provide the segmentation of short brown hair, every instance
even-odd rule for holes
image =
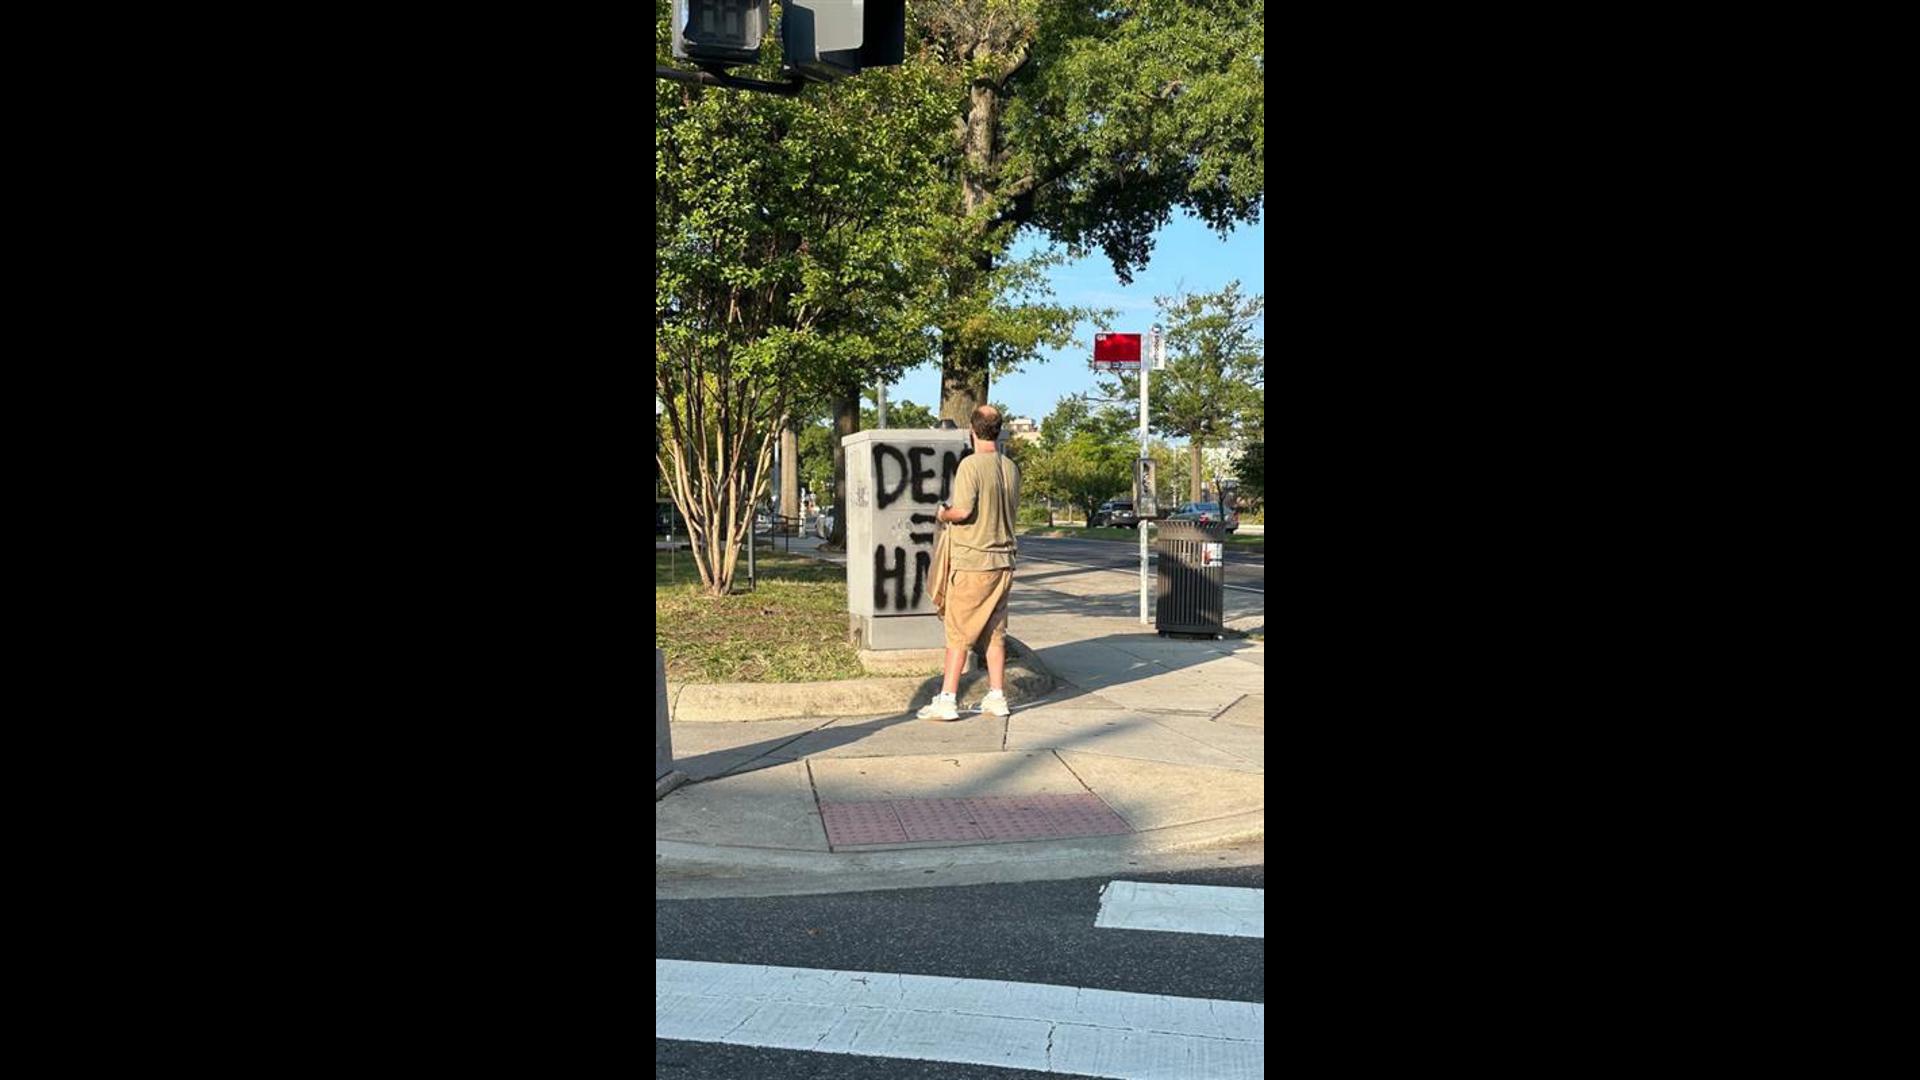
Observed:
[[[970,415],[971,430],[976,437],[984,440],[997,441],[999,436],[1003,419],[992,405],[983,404],[975,408]]]

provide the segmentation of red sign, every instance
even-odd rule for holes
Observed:
[[[1115,333],[1103,332],[1095,334],[1094,345],[1094,364],[1104,366],[1139,366],[1141,355],[1141,335],[1136,333]]]

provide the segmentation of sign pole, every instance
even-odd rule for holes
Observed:
[[[1136,528],[1139,533],[1140,584],[1139,591],[1139,618],[1142,625],[1150,624],[1148,605],[1149,573],[1149,550],[1148,523],[1137,515],[1144,508],[1142,504],[1151,497],[1152,492],[1143,490],[1136,495]],[[1153,362],[1159,356],[1160,328],[1155,326],[1152,333],[1149,358],[1140,365],[1139,437],[1140,441],[1140,458],[1144,462],[1150,459],[1148,420],[1148,391],[1150,372]],[[1135,470],[1145,481],[1146,471],[1144,466]]]

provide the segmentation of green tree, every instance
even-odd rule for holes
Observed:
[[[1099,0],[910,0],[912,32],[920,54],[942,61],[958,111],[949,140],[950,174],[958,189],[947,307],[940,320],[943,369],[941,415],[960,421],[988,395],[989,377],[1062,329],[1042,308],[998,305],[1015,280],[1004,275],[1009,244],[1021,230],[1034,229],[1076,256],[1099,248],[1124,283],[1150,258],[1153,236],[1177,208],[1191,212],[1221,232],[1259,217],[1264,191],[1264,0],[1143,0],[1118,6]]]
[[[1090,435],[1097,442],[1104,444],[1125,444],[1130,447],[1137,447],[1137,413],[1119,407],[1092,402],[1079,395],[1070,395],[1059,400],[1051,414],[1042,422],[1040,444],[1048,449],[1055,448],[1082,434]]]
[[[930,428],[938,426],[938,417],[927,407],[903,399],[888,402],[888,428]],[[868,392],[865,399],[873,403],[872,407],[862,407],[860,424],[863,429],[878,428],[877,403],[877,393]]]
[[[1257,327],[1264,313],[1264,297],[1244,295],[1237,280],[1218,292],[1157,299],[1166,327],[1167,369],[1153,373],[1149,381],[1149,419],[1154,432],[1189,440],[1189,492],[1199,492],[1203,485],[1202,449],[1207,445],[1218,446],[1248,434],[1248,425],[1263,415],[1264,354]],[[1137,375],[1118,375],[1108,385],[1113,394],[1138,397]]]
[[[800,464],[799,472],[802,485],[822,501],[829,500],[834,472],[834,435],[830,424],[812,424],[802,428],[798,441]]]
[[[1132,449],[1102,442],[1090,434],[1083,433],[1050,450],[1036,450],[1030,463],[1030,478],[1023,474],[1023,479],[1038,496],[1065,501],[1079,508],[1088,516],[1103,502],[1130,490]]]
[[[937,208],[952,196],[938,158],[947,110],[942,74],[923,62],[870,73],[790,98],[665,82],[656,82],[656,391],[665,435],[655,461],[688,525],[695,564],[707,589],[728,592],[753,505],[763,497],[773,445],[794,404],[857,400],[857,387],[897,375],[934,354],[931,314],[948,253]],[[665,3],[656,5],[656,58],[670,63]],[[769,62],[778,56],[777,34],[769,36]]]
[[[1252,441],[1247,444],[1235,463],[1235,474],[1241,495],[1251,503],[1258,504],[1264,502],[1264,460],[1265,446],[1264,441]]]

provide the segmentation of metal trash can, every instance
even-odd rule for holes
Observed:
[[[1158,525],[1156,627],[1159,634],[1182,633],[1224,636],[1224,551],[1226,536],[1224,525],[1206,526],[1184,521],[1169,521]]]

